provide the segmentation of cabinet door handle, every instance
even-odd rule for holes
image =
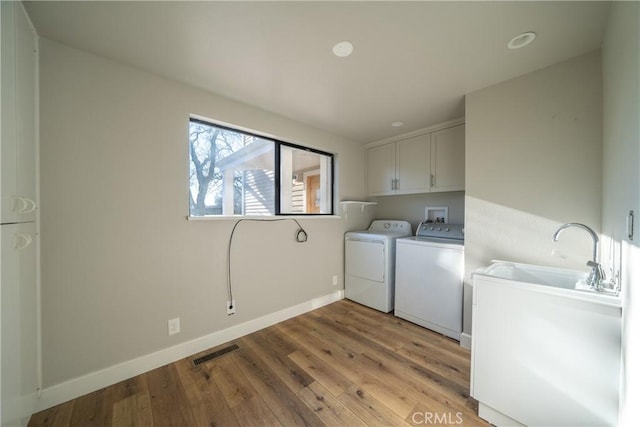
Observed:
[[[27,208],[27,203],[25,199],[21,197],[17,196],[12,196],[13,201],[12,210],[14,212],[19,213],[23,211],[23,210]]]
[[[628,237],[630,241],[632,241],[634,236],[634,211],[630,209],[627,219],[627,225]]]
[[[35,211],[37,207],[37,205],[35,201],[31,199],[17,196],[13,196],[14,203],[12,211],[19,213],[31,213]]]
[[[430,186],[432,186],[432,188],[435,184],[435,176],[434,174],[430,174]]]
[[[23,233],[16,233],[15,236],[15,240],[14,247],[16,250],[20,250],[24,249],[29,246],[32,242],[32,238],[29,234]]]
[[[27,198],[22,198],[25,203],[25,208],[21,210],[20,209],[20,213],[31,213],[35,211],[37,207],[37,205],[35,201],[31,199]]]

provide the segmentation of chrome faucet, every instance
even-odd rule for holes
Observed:
[[[553,235],[553,241],[557,242],[560,234],[566,229],[572,227],[576,227],[584,230],[589,233],[593,240],[593,259],[587,262],[587,266],[591,267],[591,271],[586,281],[587,285],[599,291],[603,289],[603,283],[607,280],[602,265],[597,262],[598,258],[598,254],[599,238],[592,228],[580,223],[566,223],[559,228]]]
[[[597,235],[594,230],[587,226],[583,224],[579,223],[566,223],[561,226],[553,235],[553,241],[556,242],[558,241],[558,238],[562,231],[568,228],[573,227],[581,228],[589,233],[593,240],[593,257],[592,261],[597,264],[598,253],[599,239]]]

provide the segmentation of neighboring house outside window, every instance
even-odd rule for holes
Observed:
[[[190,217],[243,215],[247,216],[282,215],[329,215],[333,214],[333,155],[328,153],[205,122],[197,119],[191,119],[189,134],[190,170],[189,186],[190,192]]]

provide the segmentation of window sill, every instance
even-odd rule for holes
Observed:
[[[222,216],[200,216],[196,217],[192,216],[188,216],[185,218],[189,221],[207,221],[211,220],[215,221],[222,220],[239,220],[243,219],[260,220],[265,220],[265,221],[286,219],[307,220],[330,219],[343,219],[340,215],[311,215],[289,215],[255,216]]]

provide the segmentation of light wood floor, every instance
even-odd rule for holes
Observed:
[[[383,314],[347,300],[343,300],[233,341],[239,349],[195,367],[190,363],[198,354],[33,415],[28,426],[265,426],[460,425],[469,426],[488,425],[477,417],[477,404],[469,395],[470,354],[456,342],[388,314]]]

